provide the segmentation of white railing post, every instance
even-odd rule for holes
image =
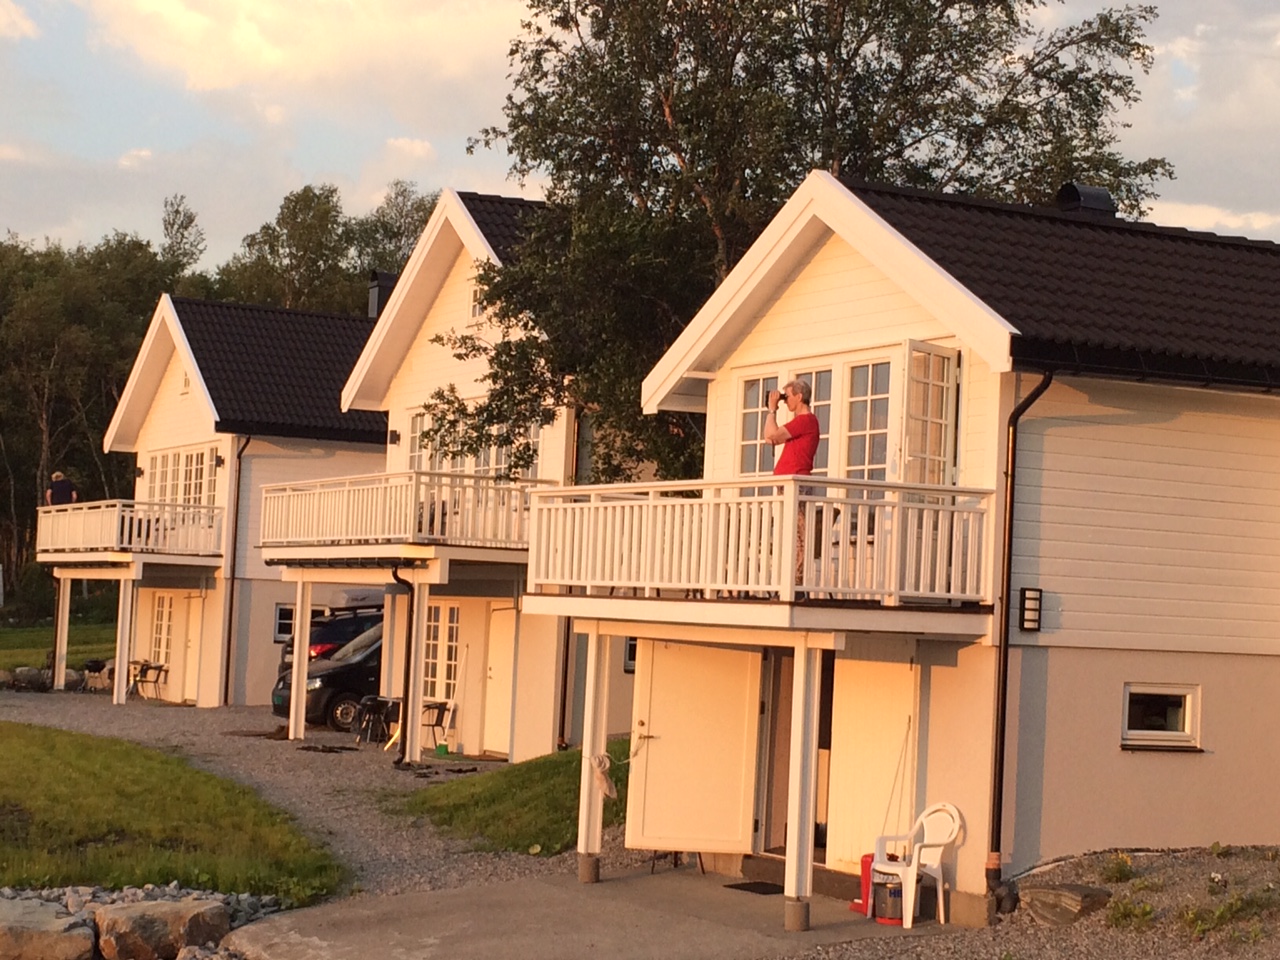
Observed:
[[[794,602],[796,591],[796,570],[799,551],[798,543],[799,503],[799,485],[795,479],[785,479],[782,484],[782,523],[780,551],[781,556],[776,559],[775,568],[779,574],[778,591],[780,598],[785,602]]]

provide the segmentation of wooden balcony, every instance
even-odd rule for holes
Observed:
[[[421,471],[328,479],[320,481],[263,486],[261,541],[267,561],[299,556],[296,548],[350,547],[354,545],[438,545],[527,550],[529,493],[536,481],[504,480],[488,475]]]
[[[992,491],[794,476],[753,483],[655,483],[544,489],[532,492],[528,593],[604,597],[861,601],[886,606],[909,604],[959,605],[989,602],[988,555],[985,542]]]
[[[222,555],[223,508],[199,505],[109,500],[40,508],[38,513],[37,536],[37,557],[40,562],[65,563],[126,559],[133,555],[220,559]]]

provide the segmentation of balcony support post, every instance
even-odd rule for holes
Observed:
[[[415,590],[413,620],[409,628],[414,632],[408,652],[408,687],[405,694],[402,728],[404,740],[404,762],[412,764],[420,763],[422,750],[422,722],[424,691],[424,681],[430,594],[429,584],[420,583],[413,585]],[[444,676],[437,678],[443,686]],[[446,628],[441,623],[441,630]]]
[[[65,690],[65,679],[68,643],[70,604],[73,581],[68,576],[57,580],[57,603],[56,607],[54,655],[52,665],[52,689],[57,690]]]
[[[793,680],[786,847],[784,881],[784,927],[789,932],[809,930],[809,902],[812,895],[817,745],[821,676],[821,650],[807,646],[802,636],[795,649]]]
[[[779,580],[779,598],[787,603],[795,601],[798,562],[800,558],[799,537],[799,527],[802,506],[799,501],[799,484],[794,480],[784,481],[782,488],[782,530],[781,545],[777,560]]]
[[[597,882],[599,878],[599,857],[602,846],[603,812],[604,793],[596,775],[596,757],[607,756],[607,725],[610,664],[614,638],[600,635],[598,621],[591,621],[586,634],[587,652],[585,678],[582,756],[578,834],[579,882]]]
[[[130,578],[120,578],[119,587],[113,693],[113,704],[122,704],[126,701],[130,677],[129,663],[133,636],[136,601],[136,582]]]
[[[303,740],[305,735],[306,711],[306,688],[308,671],[311,621],[312,583],[305,579],[298,579],[293,624],[293,653],[288,734],[288,740]]]

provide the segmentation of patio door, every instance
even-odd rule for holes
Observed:
[[[758,650],[639,639],[637,646],[632,732],[633,756],[630,776],[626,830],[626,846],[641,849],[750,853],[753,845],[757,746],[759,721],[761,656]]]

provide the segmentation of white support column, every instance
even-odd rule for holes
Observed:
[[[297,583],[293,629],[293,649],[288,736],[289,740],[303,740],[305,735],[306,711],[306,686],[308,673],[311,620],[312,583],[301,578]]]
[[[518,679],[520,664],[520,638],[522,621],[521,598],[517,589],[513,595],[514,617],[512,662],[509,716],[508,763],[514,762],[516,751],[516,734],[518,722],[517,702],[518,686]]]
[[[73,581],[69,578],[58,578],[55,629],[55,638],[54,659],[52,665],[52,686],[54,690],[65,690],[65,679],[68,643],[70,604]]]
[[[589,624],[586,636],[587,649],[583,728],[582,764],[580,776],[580,796],[578,841],[579,881],[589,883],[599,881],[599,855],[602,844],[603,814],[603,794],[596,782],[592,758],[606,753],[608,700],[612,638],[600,635],[598,620]]]
[[[809,902],[812,895],[817,741],[821,678],[821,650],[807,647],[803,638],[796,646],[793,680],[786,847],[784,883],[784,927],[788,932],[809,930]]]
[[[131,649],[134,625],[136,594],[136,584],[132,579],[120,579],[119,590],[113,694],[113,704],[123,704],[126,700],[129,683]]]
[[[409,689],[405,692],[406,696],[402,719],[402,732],[405,748],[405,762],[418,764],[421,760],[422,742],[422,723],[426,645],[428,625],[428,609],[430,598],[430,588],[428,584],[415,584],[414,611],[413,623],[409,625],[413,632],[409,652]],[[438,642],[445,642],[442,636]]]

